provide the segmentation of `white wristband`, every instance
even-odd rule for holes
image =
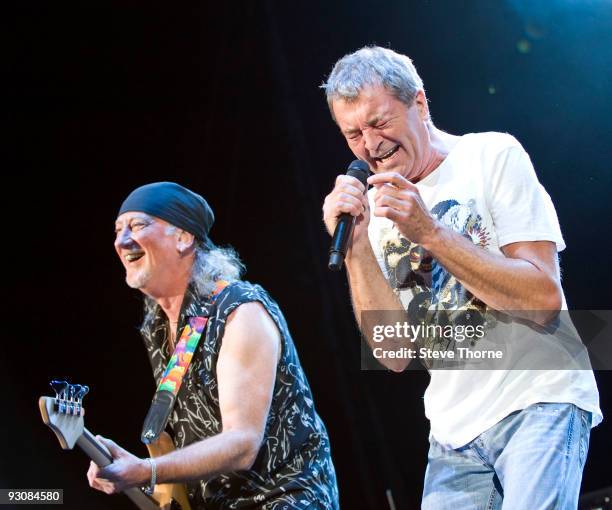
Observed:
[[[154,489],[156,482],[156,464],[154,459],[152,458],[146,458],[146,459],[149,463],[151,467],[151,478],[149,486],[144,489],[146,494],[151,495],[149,496],[153,495]]]

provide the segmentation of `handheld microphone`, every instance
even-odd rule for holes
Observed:
[[[328,266],[331,271],[338,271],[342,268],[350,239],[351,241],[356,218],[348,213],[342,213],[339,218],[334,233],[329,251],[329,261]],[[346,174],[356,178],[367,188],[367,179],[369,172],[368,164],[360,160],[354,160],[349,166]]]

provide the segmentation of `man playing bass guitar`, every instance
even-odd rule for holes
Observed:
[[[169,482],[186,482],[192,508],[220,509],[224,508],[307,509],[338,508],[338,493],[327,432],[312,403],[313,398],[281,310],[261,287],[239,279],[243,267],[233,249],[216,247],[208,237],[214,218],[211,208],[201,196],[177,184],[158,181],[135,189],[121,205],[115,225],[115,249],[125,268],[127,285],[144,293],[144,319],[141,329],[158,388],[143,429],[143,442],[156,438],[168,422],[173,431],[177,451],[152,459],[140,459],[109,440],[101,439],[111,452],[114,462],[102,470],[92,463],[87,476],[92,487],[110,494],[132,487]]]

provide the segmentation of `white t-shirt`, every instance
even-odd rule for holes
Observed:
[[[517,140],[510,135],[490,132],[464,135],[437,169],[416,185],[424,202],[432,214],[445,225],[464,235],[485,249],[501,254],[500,247],[514,242],[544,240],[556,242],[558,252],[565,248],[555,210],[550,197],[538,181],[529,157]],[[431,380],[424,397],[425,413],[431,423],[431,433],[439,443],[454,448],[463,446],[512,412],[538,402],[569,402],[593,414],[593,427],[602,421],[597,388],[592,370],[520,370],[516,369],[476,370],[430,370]],[[368,234],[375,254],[383,273],[407,310],[486,310],[486,305],[479,301],[421,247],[404,238],[390,220],[371,215]],[[513,321],[508,324],[498,323],[495,337],[504,339],[505,349],[528,352],[530,332],[525,325]],[[540,354],[544,356],[557,356],[559,348],[551,342]],[[372,211],[375,188],[367,192]],[[530,354],[531,368],[539,366]]]

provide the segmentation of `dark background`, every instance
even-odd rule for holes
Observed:
[[[422,371],[399,374],[359,371],[359,344],[343,275],[330,274],[325,267],[328,238],[321,221],[322,200],[352,157],[329,116],[320,86],[338,57],[372,42],[410,54],[424,80],[434,121],[441,128],[455,134],[492,130],[510,132],[524,144],[556,206],[568,248],[562,255],[565,294],[572,309],[610,309],[610,149],[612,53],[612,5],[606,1],[417,1],[411,2],[296,2],[262,1],[183,5],[123,2],[27,3],[1,15],[2,87],[4,135],[3,237],[5,296],[2,350],[3,392],[0,488],[64,488],[65,508],[132,508],[127,499],[96,494],[86,483],[87,460],[78,452],[62,452],[51,431],[41,423],[36,403],[52,376],[67,376],[92,388],[87,403],[87,427],[143,455],[138,433],[154,387],[137,327],[141,317],[140,296],[125,285],[123,270],[113,251],[113,223],[120,201],[137,185],[158,180],[175,180],[205,195],[218,216],[211,235],[218,244],[233,244],[248,266],[247,278],[266,287],[285,311],[313,390],[317,407],[330,432],[343,509],[387,509],[385,489],[391,489],[398,508],[418,508],[426,460],[428,425],[421,400],[428,376]],[[589,491],[608,485],[612,426],[609,420],[593,430],[582,490]],[[612,412],[611,373],[597,372],[603,414]]]

